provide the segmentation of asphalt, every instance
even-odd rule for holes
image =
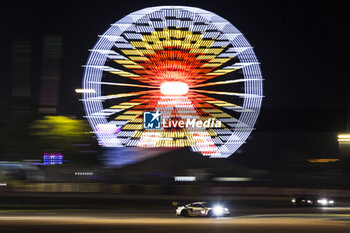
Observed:
[[[97,232],[134,232],[151,233],[194,232],[271,232],[286,233],[291,232],[295,233],[312,232],[350,232],[350,200],[336,200],[336,205],[332,207],[292,207],[288,197],[250,197],[212,198],[212,201],[225,205],[231,210],[231,217],[219,218],[184,218],[175,216],[175,207],[170,204],[175,200],[158,199],[147,199],[127,197],[109,198],[67,197],[49,196],[28,196],[24,195],[12,196],[1,196],[0,201],[0,233],[15,232],[63,232],[67,233],[74,232],[86,232],[90,233]],[[183,200],[181,201],[202,201],[204,198]]]
[[[102,233],[106,232],[138,232],[142,233],[187,232],[255,232],[285,233],[294,232],[302,233],[307,232],[317,232],[321,233],[326,232],[349,232],[350,227],[349,220],[339,220],[326,217],[318,218],[277,217],[270,218],[268,217],[236,217],[212,219],[196,218],[191,219],[146,217],[142,218],[119,218],[115,217],[111,218],[94,216],[96,217],[58,216],[0,216],[0,226],[1,232],[54,232],[98,232]]]

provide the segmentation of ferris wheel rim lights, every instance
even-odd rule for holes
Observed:
[[[116,132],[111,132],[107,131],[99,132],[98,127],[107,128],[102,125],[109,125],[115,123],[108,121],[107,116],[117,113],[120,109],[104,109],[103,102],[109,99],[116,98],[124,98],[126,95],[119,94],[107,96],[103,96],[101,88],[103,84],[102,80],[103,72],[107,71],[122,74],[126,77],[130,76],[132,78],[134,74],[127,74],[115,68],[107,67],[105,63],[107,59],[122,59],[123,55],[117,53],[110,48],[117,44],[120,46],[130,46],[121,41],[125,40],[122,34],[134,26],[135,22],[142,22],[151,14],[155,15],[160,14],[162,18],[165,14],[169,14],[169,20],[165,18],[157,22],[153,23],[154,28],[159,27],[158,23],[163,25],[179,24],[180,21],[170,20],[178,15],[186,17],[193,16],[193,20],[204,20],[213,28],[218,29],[221,33],[221,37],[226,39],[229,42],[213,42],[217,46],[231,44],[232,48],[221,55],[221,60],[228,56],[234,56],[240,60],[226,69],[241,70],[244,78],[238,81],[244,83],[244,93],[222,92],[216,92],[212,93],[206,91],[207,94],[218,94],[236,96],[243,99],[243,106],[232,106],[226,109],[234,110],[240,112],[239,123],[227,123],[236,126],[232,128],[232,133],[226,137],[225,142],[218,147],[218,155],[213,154],[209,157],[227,158],[231,155],[245,142],[252,131],[260,111],[263,96],[262,83],[262,78],[259,63],[252,48],[241,32],[225,19],[211,12],[196,7],[176,6],[161,6],[159,7],[150,7],[132,13],[126,16],[112,25],[104,34],[99,36],[99,39],[90,53],[85,69],[83,81],[83,90],[89,91],[80,91],[84,97],[82,98],[87,118],[101,145],[108,147],[121,147],[125,146],[120,138],[116,137]],[[193,90],[187,83],[174,81],[173,83],[169,82],[164,82],[159,84],[159,91],[165,95],[186,95],[193,91],[200,94],[203,90]],[[128,94],[128,96],[143,94],[153,92],[153,89],[145,91]],[[208,38],[216,33],[208,31],[201,35]],[[171,84],[180,86],[173,93],[170,88]],[[128,34],[128,36],[140,37],[142,34]],[[191,146],[192,150],[197,151],[197,146]],[[145,27],[140,29],[148,32],[149,28]],[[191,30],[194,30],[195,24],[193,24]],[[228,72],[224,68],[221,72]],[[194,88],[198,84],[191,84]],[[122,126],[118,126],[118,133]]]

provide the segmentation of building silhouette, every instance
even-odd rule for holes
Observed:
[[[56,114],[57,110],[59,94],[59,89],[61,77],[62,50],[62,36],[44,36],[43,41],[42,67],[42,76],[40,90],[39,103],[38,112],[44,114]]]
[[[30,105],[31,99],[32,65],[32,48],[30,40],[24,39],[18,39],[12,41],[11,50],[11,82],[12,110],[18,113],[29,112],[31,104]]]

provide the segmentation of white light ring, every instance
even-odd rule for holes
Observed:
[[[233,154],[246,140],[252,131],[259,114],[262,100],[262,78],[259,65],[250,65],[253,66],[257,66],[252,69],[250,66],[242,67],[244,79],[248,79],[252,76],[256,79],[261,79],[250,82],[245,82],[245,94],[249,94],[256,95],[261,97],[245,97],[243,103],[243,107],[249,109],[254,109],[254,113],[248,112],[241,112],[239,120],[247,125],[251,128],[245,131],[236,127],[229,139],[224,145],[220,146],[219,150],[225,146],[230,146],[230,153],[223,152],[223,156],[219,157],[227,157]],[[108,35],[119,36],[124,32],[116,25],[125,22],[131,19],[134,22],[148,14],[164,9],[179,9],[191,12],[199,15],[206,19],[215,19],[215,22],[223,22],[227,25],[223,28],[222,32],[227,33],[239,33],[241,32],[225,19],[215,14],[208,11],[193,7],[171,6],[165,6],[163,7],[155,7],[147,8],[137,11],[126,16],[111,26],[103,35],[103,36]],[[91,89],[95,89],[97,93],[84,93],[82,98],[86,99],[101,96],[101,87],[95,83],[100,82],[102,78],[102,70],[87,67],[85,70],[83,84],[83,88]],[[94,131],[103,145],[109,147],[122,146],[122,144],[117,143],[112,139],[117,139],[115,135],[111,134],[99,134],[96,129],[97,124],[104,124],[108,123],[106,119],[102,118],[87,118]],[[91,116],[92,113],[103,111],[102,103],[95,101],[84,101],[84,106],[87,116]],[[88,60],[87,65],[104,65],[106,58],[105,56],[96,52],[92,51]],[[103,37],[101,37],[95,45],[93,50],[110,50],[115,43]],[[239,35],[229,42],[235,47],[250,47],[250,45],[243,35]],[[245,51],[237,55],[241,62],[258,62],[252,49],[247,49],[252,52],[245,58],[246,51]],[[237,145],[236,135],[240,140]],[[93,60],[96,55],[100,59]],[[234,146],[232,146],[232,142],[234,142]],[[95,84],[91,83],[92,80]]]

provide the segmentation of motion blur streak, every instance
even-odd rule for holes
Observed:
[[[20,232],[21,228],[28,230],[35,230],[35,232],[43,232],[53,225],[57,226],[52,232],[63,232],[69,228],[69,232],[140,232],[141,228],[143,232],[163,232],[166,228],[168,232],[176,232],[185,230],[189,232],[216,232],[219,230],[222,232],[255,232],[281,232],[348,232],[348,222],[344,221],[335,221],[320,219],[301,219],[289,217],[285,218],[254,218],[250,217],[236,218],[216,218],[212,219],[202,218],[189,219],[155,218],[131,218],[125,219],[86,217],[42,216],[0,216],[0,226],[4,229],[11,225],[17,225],[15,229]]]

